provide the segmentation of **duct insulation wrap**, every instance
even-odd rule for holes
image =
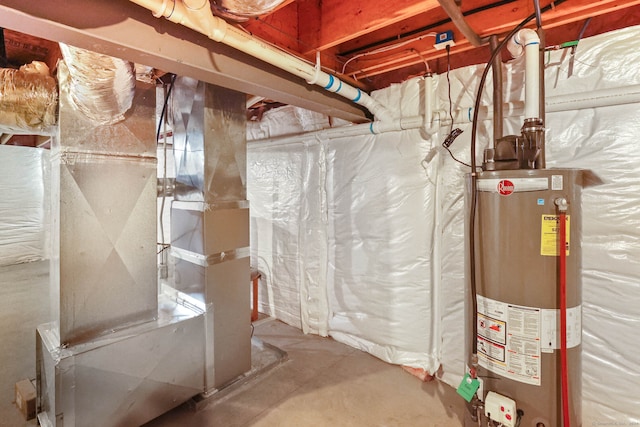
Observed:
[[[310,332],[328,335],[394,363],[427,368],[452,387],[457,387],[465,371],[464,306],[465,282],[464,181],[469,169],[453,160],[440,145],[451,130],[450,119],[438,119],[440,130],[425,142],[418,131],[329,139],[328,133],[307,133],[295,143],[278,144],[276,140],[249,143],[248,155],[248,192],[252,210],[252,261],[262,272],[259,309]],[[636,48],[640,27],[629,28],[581,40],[574,55],[565,50],[545,54],[547,107],[559,111],[546,114],[547,167],[591,169],[604,183],[584,188],[582,196],[582,242],[582,308],[583,425],[640,423],[640,400],[636,392],[640,366],[640,341],[632,339],[640,326],[636,300],[640,297],[640,183],[637,169],[640,102],[616,106],[606,91],[640,85],[640,51]],[[450,71],[453,108],[457,118],[454,126],[464,131],[450,148],[457,159],[468,163],[474,100],[483,66],[472,66]],[[419,81],[413,79],[374,93],[376,100],[407,117],[420,113]],[[524,95],[524,58],[504,65],[506,101],[521,105]],[[435,98],[440,117],[448,117],[449,103],[447,77],[436,76]],[[249,124],[249,135],[278,127],[278,110],[266,111],[262,122]],[[492,135],[492,121],[484,119],[478,125],[478,163]],[[581,109],[571,102],[554,105],[555,96],[586,98],[609,106]],[[523,116],[505,118],[504,134],[520,134]],[[492,85],[489,80],[481,99],[484,106],[491,106]],[[283,133],[303,132],[304,125],[288,123]]]
[[[54,132],[56,122],[57,88],[55,79],[49,75],[47,70],[41,73],[35,65],[31,67],[24,67],[19,70],[11,69],[0,69],[0,133],[17,134],[50,134]]]
[[[236,15],[244,17],[256,17],[270,12],[282,4],[285,0],[215,0],[211,1],[213,9],[218,8],[233,15]]]
[[[36,148],[0,145],[0,211],[0,266],[33,261],[44,259],[48,257],[49,192],[44,189],[49,180],[49,151]]]
[[[68,75],[71,99],[74,106],[96,125],[106,125],[116,123],[124,120],[124,115],[131,107],[135,91],[135,70],[133,64],[120,59],[59,43],[66,64],[69,70]]]

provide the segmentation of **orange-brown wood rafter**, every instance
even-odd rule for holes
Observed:
[[[290,1],[285,5],[281,5],[279,9],[267,15],[254,19],[248,21],[242,25],[245,29],[255,36],[288,51],[297,53],[301,51],[298,41],[298,2]]]
[[[44,62],[49,66],[50,70],[53,70],[60,56],[60,50],[57,43],[6,29],[4,29],[5,48],[8,59],[12,62],[23,64],[35,60]]]
[[[612,12],[594,17],[589,23],[583,36],[587,37],[631,26],[640,24],[640,6],[633,7]],[[377,88],[386,87],[392,84],[401,82],[412,76],[424,75],[424,67],[421,63],[377,75],[368,80],[369,85]],[[579,20],[566,25],[546,30],[545,37],[547,46],[554,46],[576,38],[585,24],[585,20]],[[466,51],[463,55],[451,55],[451,69],[477,64],[485,64],[490,56],[489,46]],[[446,58],[441,57],[430,61],[432,71],[438,74],[446,73],[447,68]],[[509,55],[503,50],[503,59],[510,59]]]
[[[311,46],[305,53],[317,50],[324,50],[375,31],[394,23],[402,21],[417,15],[440,7],[437,0],[402,0],[386,1],[354,0],[349,1],[339,0],[324,0],[315,2],[316,6],[315,14],[321,16],[320,29],[309,32],[305,30],[300,32],[300,37],[305,46]],[[300,7],[301,17],[304,12],[301,3]]]
[[[554,28],[591,17],[635,6],[640,4],[640,0],[602,0],[598,1],[586,0],[569,0],[543,15],[543,28],[548,29]],[[466,20],[472,28],[483,28],[479,36],[487,36],[493,34],[504,34],[533,12],[527,3],[527,7],[521,7],[508,4],[469,16]],[[355,61],[354,67],[360,71],[349,74],[358,79],[370,77],[398,69],[413,66],[422,62],[417,54],[404,51],[396,55],[389,55],[385,57],[364,57]],[[474,48],[450,23],[433,29],[433,31],[440,31],[450,29],[454,31],[456,45],[451,50],[452,55],[466,52]],[[425,59],[430,60],[446,56],[446,51],[438,51],[433,48],[433,41],[415,47]]]

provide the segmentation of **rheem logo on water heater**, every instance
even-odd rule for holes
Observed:
[[[500,181],[499,181],[497,189],[498,189],[499,194],[506,196],[510,195],[514,192],[515,188],[514,184],[509,180],[502,180]]]

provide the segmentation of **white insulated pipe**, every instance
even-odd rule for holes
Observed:
[[[427,129],[431,128],[431,125],[433,113],[434,98],[433,83],[433,76],[430,74],[423,79],[424,85],[424,91],[425,105],[424,112],[425,128]]]
[[[332,128],[310,132],[287,135],[248,142],[246,146],[257,148],[265,148],[273,146],[277,146],[301,143],[305,139],[311,138],[316,139],[333,139],[353,136],[372,135],[390,132],[414,129],[422,129],[425,121],[423,116],[413,116],[386,122],[378,121],[369,123]]]
[[[434,111],[434,80],[433,76],[426,76],[422,82],[423,85],[424,111],[422,115],[399,118],[389,121],[378,121],[357,125],[352,125],[334,128],[325,129],[312,132],[285,135],[273,138],[248,142],[248,146],[263,147],[276,146],[299,143],[302,138],[309,138],[334,139],[352,136],[373,135],[391,132],[415,129],[419,130],[422,138],[426,140],[432,135],[438,131],[441,125],[440,111]]]
[[[512,39],[508,41],[507,48],[514,58],[520,57],[524,52],[525,56],[525,121],[528,119],[535,119],[540,118],[539,98],[540,96],[539,87],[540,78],[539,55],[539,50],[540,40],[538,35],[533,29],[522,29],[515,34]]]
[[[299,143],[305,138],[333,139],[342,137],[363,135],[422,128],[425,124],[425,117],[415,116],[393,121],[392,123],[364,124],[333,128],[311,132],[250,141],[247,145],[255,148],[276,146]],[[640,103],[640,84],[615,88],[607,88],[585,93],[575,93],[546,98],[546,111],[550,113]],[[454,110],[454,124],[466,124],[471,122],[473,117],[473,107]],[[516,101],[503,104],[505,117],[523,115],[524,107],[522,101]],[[435,111],[430,129],[438,130],[440,126],[450,125],[449,120],[440,117],[439,112]],[[487,106],[481,106],[479,120],[489,120],[493,117],[491,108]]]
[[[434,77],[429,73],[423,80],[424,107],[423,118],[423,126],[420,128],[421,134],[424,139],[428,139],[432,135],[438,131],[440,124],[435,122],[434,107],[435,102],[434,93]]]
[[[326,90],[336,93],[366,108],[378,119],[384,121],[390,121],[394,119],[390,111],[361,90],[346,83],[334,76],[321,70],[319,63],[315,66],[259,39],[229,24],[222,19],[213,15],[210,5],[209,0],[129,0],[151,11],[155,17],[164,17],[168,20],[182,25],[201,33],[213,40],[227,45],[304,79],[310,84],[315,84],[322,87]]]
[[[547,113],[579,110],[640,103],[640,84],[613,88],[606,88],[588,92],[579,92],[562,95],[550,96],[546,97],[545,108]],[[515,117],[524,115],[525,104],[521,101],[511,101],[503,104],[504,113],[505,117]],[[472,122],[474,111],[474,107],[467,107],[454,110],[454,124],[464,124]],[[492,109],[488,106],[481,106],[479,112],[479,121],[493,119]]]

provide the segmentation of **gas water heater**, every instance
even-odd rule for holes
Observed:
[[[475,374],[481,384],[484,407],[481,415],[498,425],[536,427],[559,427],[563,425],[563,411],[569,410],[570,426],[581,426],[581,363],[580,208],[583,174],[581,170],[563,169],[485,171],[478,173],[476,184],[477,199],[475,235],[471,242],[475,248],[476,313],[470,321],[475,323],[477,365]],[[568,403],[563,410],[563,374],[567,376]],[[564,245],[566,267],[561,271],[561,252]],[[561,311],[565,313],[566,323],[561,327]],[[565,233],[561,236],[561,219],[565,224]],[[567,357],[563,363],[563,351]]]
[[[482,168],[475,167],[475,135],[477,113],[471,145],[472,169],[466,185],[467,226],[467,267],[468,289],[466,301],[468,370],[457,392],[469,402],[469,415],[464,425],[519,427],[577,427],[581,426],[581,193],[587,172],[575,169],[545,169],[544,100],[544,82],[540,67],[540,40],[534,30],[516,28],[508,38],[516,54],[526,52],[525,99],[525,118],[520,135],[503,136],[495,135],[493,146],[485,150]],[[480,95],[489,65],[480,83]],[[507,39],[494,51],[493,60]]]

